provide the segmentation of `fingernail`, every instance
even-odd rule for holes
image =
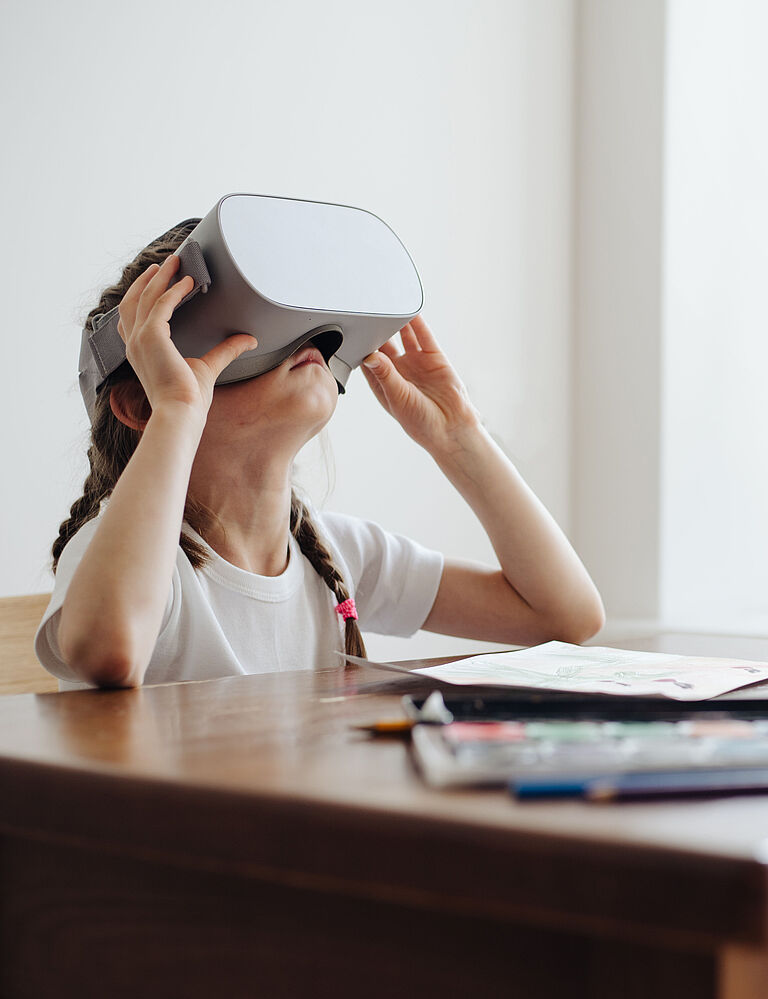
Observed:
[[[362,361],[363,365],[368,368],[375,371],[381,367],[381,359],[374,354],[371,354]]]

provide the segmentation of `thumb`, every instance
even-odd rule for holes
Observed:
[[[363,365],[373,376],[380,391],[386,400],[388,404],[396,406],[403,403],[409,394],[409,387],[407,382],[397,370],[391,359],[385,354],[380,351],[375,351],[363,360]]]
[[[211,349],[201,358],[211,369],[217,377],[229,364],[246,351],[254,349],[258,343],[256,337],[246,333],[238,333],[231,335]]]

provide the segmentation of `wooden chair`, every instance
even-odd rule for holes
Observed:
[[[34,635],[50,598],[50,594],[35,594],[26,596],[0,598],[0,695],[10,694],[54,692],[58,690],[57,680],[44,670],[36,658],[33,646]]]

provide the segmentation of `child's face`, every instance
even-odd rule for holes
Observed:
[[[210,443],[233,443],[242,440],[251,450],[262,443],[296,452],[325,426],[334,412],[338,399],[337,384],[319,350],[310,341],[274,369],[256,377],[215,388],[204,435]]]

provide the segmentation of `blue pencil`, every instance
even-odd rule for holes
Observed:
[[[596,774],[560,774],[556,775],[542,775],[512,780],[509,786],[510,791],[518,798],[523,799],[570,797],[581,797],[589,781],[596,779]]]
[[[705,770],[668,771],[650,771],[605,775],[585,774],[568,774],[546,775],[517,779],[511,782],[510,791],[520,799],[579,797],[595,802],[606,802],[645,798],[688,796],[721,793],[729,794],[768,791],[768,768],[746,768],[734,769],[720,768]]]

